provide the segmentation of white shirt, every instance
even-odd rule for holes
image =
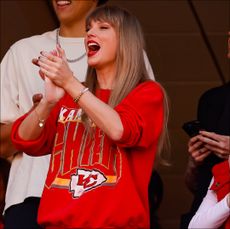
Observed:
[[[230,218],[230,209],[227,204],[227,196],[220,201],[218,203],[216,193],[212,190],[208,189],[207,193],[202,202],[198,210],[190,222],[188,228],[195,229],[195,228],[199,229],[203,228],[210,229],[214,229],[218,228],[226,221],[229,216]],[[210,185],[211,188],[212,183],[213,185],[214,179],[213,178],[210,184]]]
[[[30,110],[32,106],[32,96],[37,93],[43,93],[44,89],[43,82],[38,73],[38,67],[32,64],[31,60],[38,57],[40,55],[40,51],[51,51],[56,49],[56,30],[30,37],[21,40],[12,45],[4,57],[1,63],[1,94],[0,123],[7,123],[12,122]],[[50,156],[34,157],[29,156],[23,153],[19,153],[13,157],[6,194],[5,204],[5,210],[12,205],[21,203],[28,197],[41,197],[49,165]],[[69,38],[59,37],[60,46],[64,49],[68,59],[75,59],[81,56],[85,53],[84,38]],[[82,83],[85,79],[87,68],[87,56],[85,55],[82,59],[74,63],[69,63],[69,65],[74,74]],[[145,52],[144,55],[147,69],[151,78],[155,79],[152,70]]]

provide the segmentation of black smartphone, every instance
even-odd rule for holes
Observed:
[[[193,137],[199,134],[199,131],[203,129],[201,125],[200,121],[196,120],[192,120],[194,121],[191,121],[184,123],[182,127],[185,132],[191,137]]]

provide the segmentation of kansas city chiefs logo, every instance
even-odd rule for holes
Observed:
[[[77,169],[77,170],[76,174],[71,176],[70,189],[70,190],[72,193],[74,198],[79,198],[85,192],[90,190],[99,186],[107,180],[107,179],[104,175],[104,174],[99,171],[95,170],[91,170]]]

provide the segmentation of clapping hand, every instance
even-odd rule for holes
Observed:
[[[38,65],[39,63],[41,73],[43,74],[57,86],[62,88],[65,89],[67,85],[71,84],[72,82],[75,78],[72,71],[71,71],[67,62],[65,53],[63,49],[58,45],[57,46],[57,52],[56,50],[57,55],[56,56],[54,52],[41,52],[41,55],[38,60]]]
[[[41,56],[37,59],[33,59],[32,62],[39,67],[40,67],[39,73],[42,79],[44,80],[45,84],[45,94],[44,99],[49,103],[54,104],[57,102],[64,96],[65,92],[63,88],[57,85],[49,78],[44,70],[44,62],[43,62],[46,57],[42,56]],[[61,58],[61,53],[55,50],[47,54],[46,52],[46,54],[53,57],[54,58]],[[46,65],[47,68],[50,66]],[[40,52],[43,53],[45,52]]]

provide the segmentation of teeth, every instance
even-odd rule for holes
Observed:
[[[95,46],[100,46],[96,43],[92,42],[93,43],[89,43],[88,46],[88,47]]]
[[[66,5],[68,5],[72,2],[64,0],[63,1],[59,1],[58,0],[57,5],[61,6]]]
[[[97,51],[101,48],[100,47],[96,42],[89,42],[88,45],[89,50],[93,51]]]

